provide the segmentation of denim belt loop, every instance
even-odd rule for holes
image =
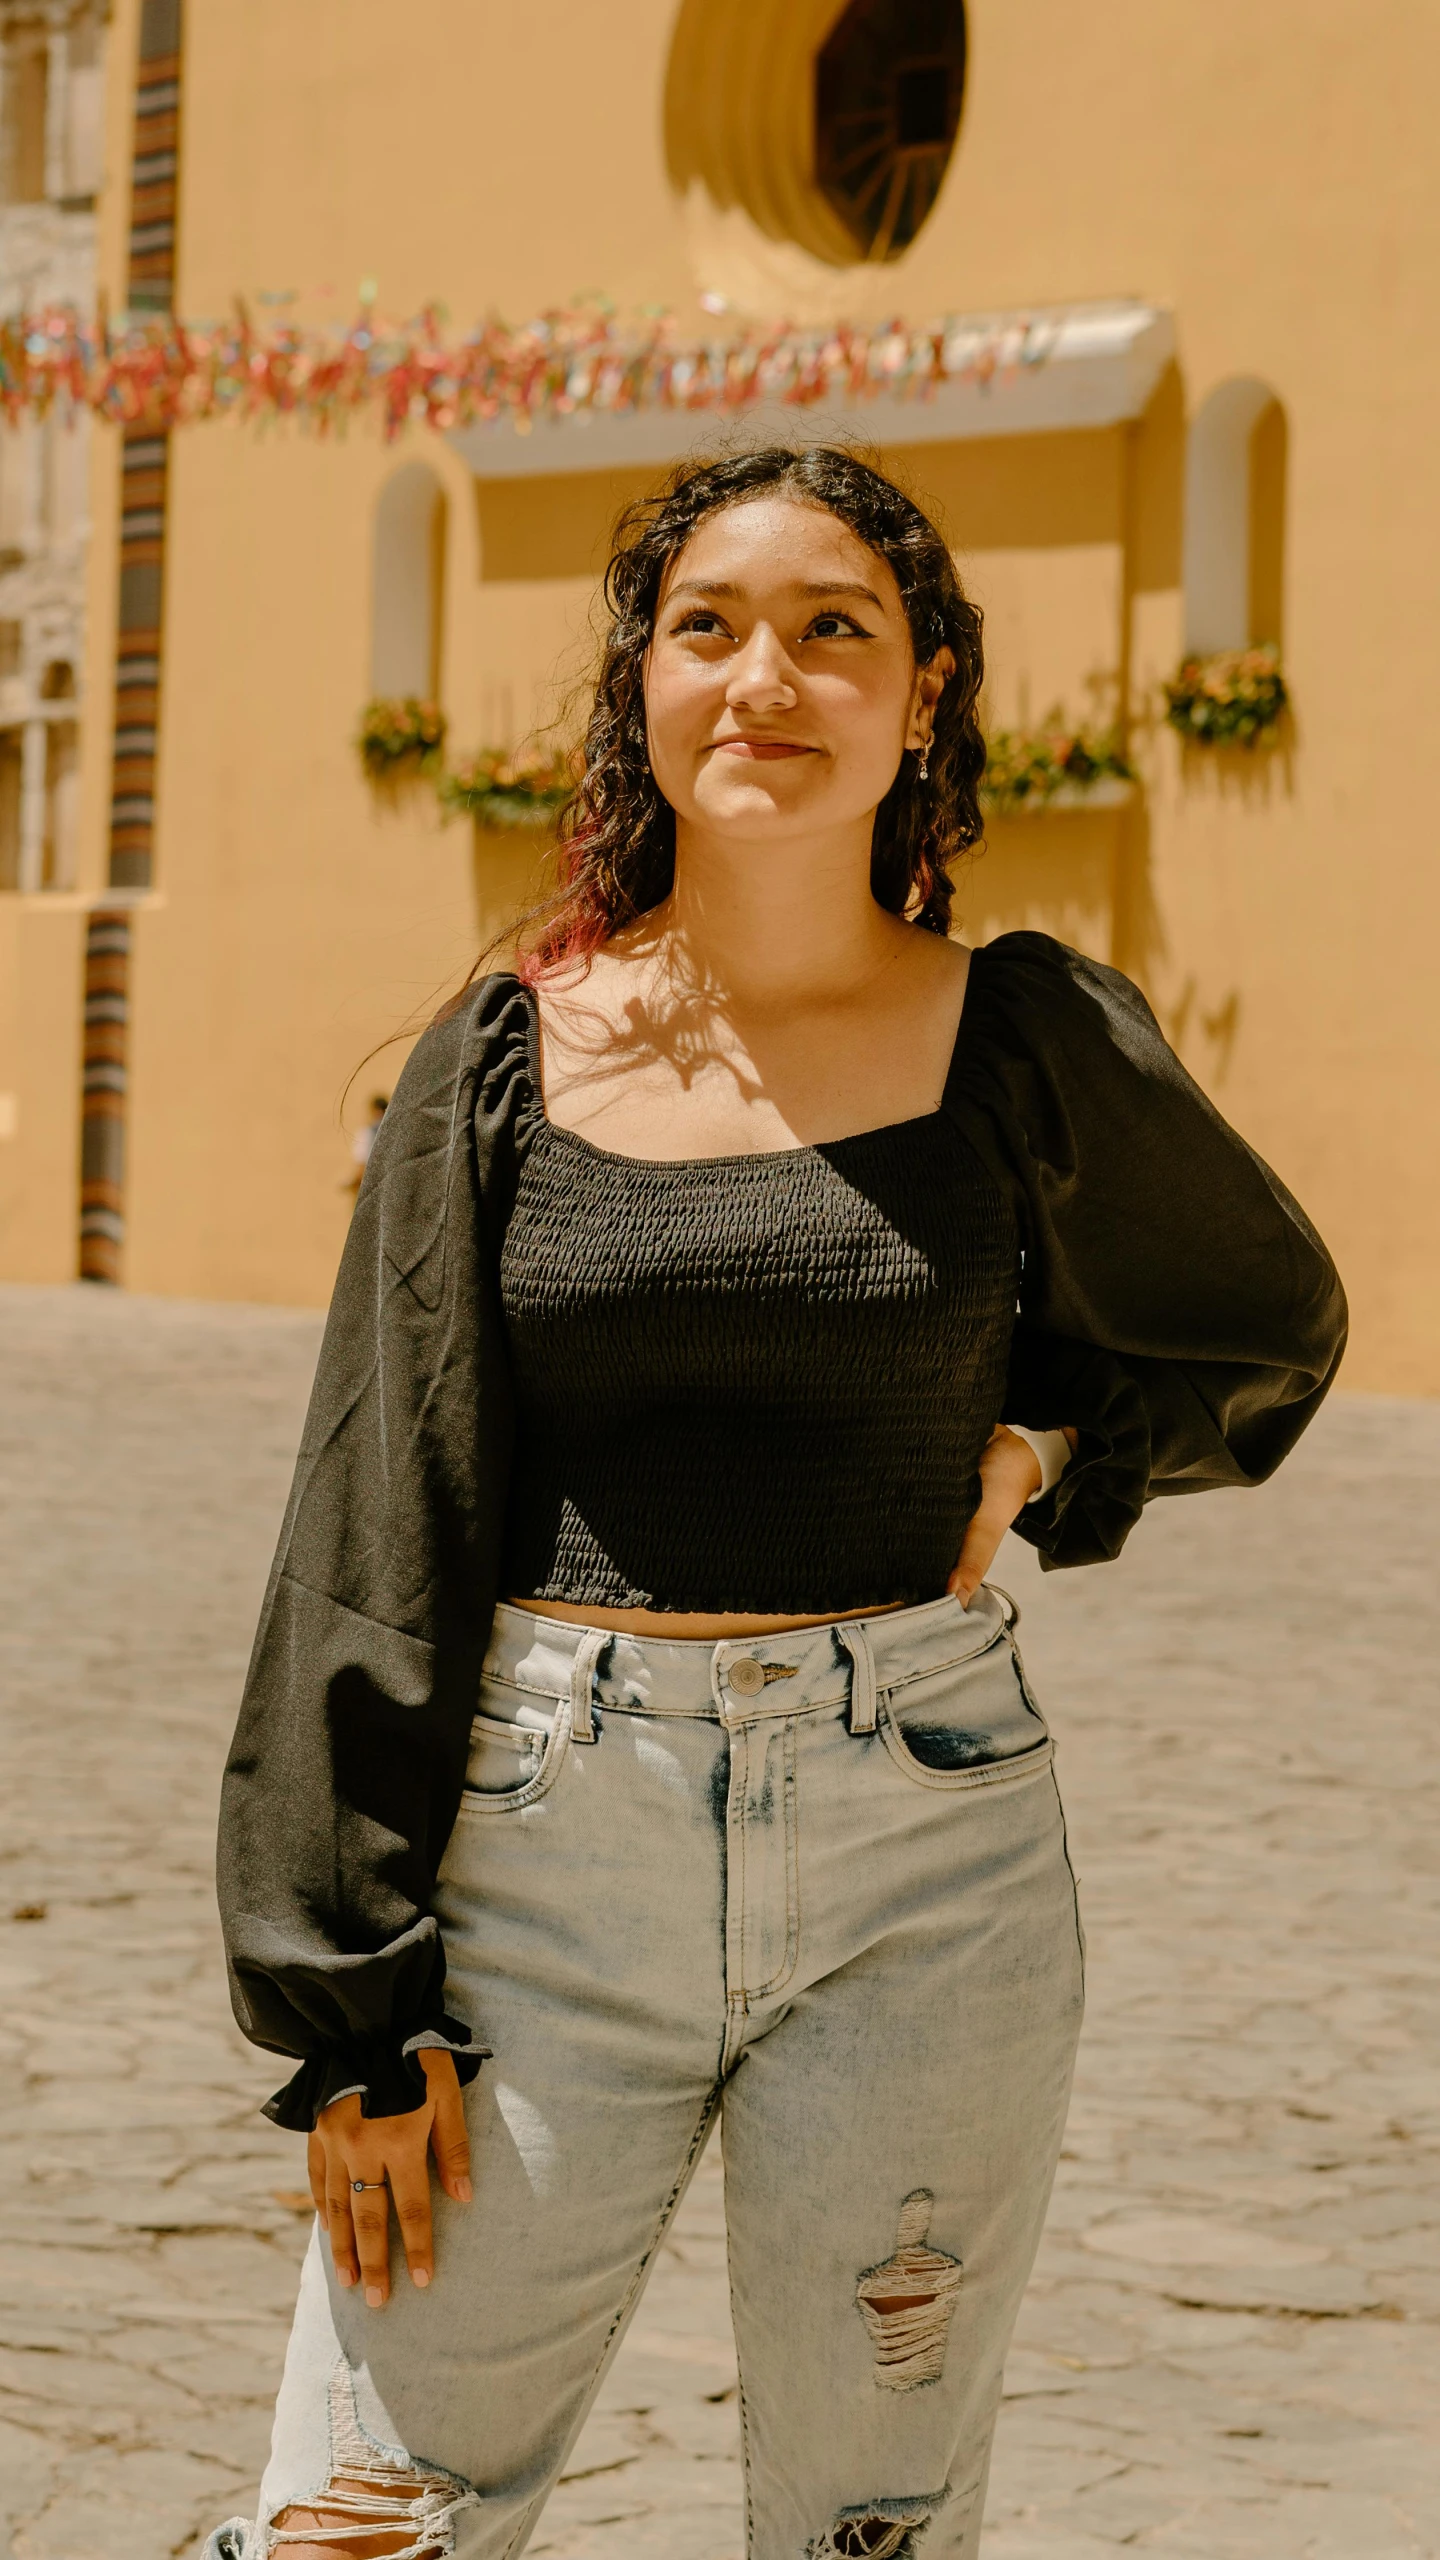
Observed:
[[[611,1639],[605,1629],[589,1628],[583,1632],[572,1663],[570,1690],[572,1739],[579,1744],[594,1744],[599,1738],[593,1715],[593,1684],[600,1657]]]
[[[874,1734],[877,1723],[877,1701],[875,1661],[868,1633],[862,1624],[838,1625],[836,1631],[842,1644],[849,1655],[852,1664],[848,1724],[851,1735]]]

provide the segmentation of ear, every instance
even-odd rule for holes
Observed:
[[[956,673],[956,661],[948,646],[940,649],[928,664],[917,673],[907,745],[917,749],[926,742],[933,726],[933,717],[946,683]]]

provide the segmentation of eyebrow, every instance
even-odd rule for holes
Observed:
[[[833,597],[848,597],[868,602],[881,612],[884,608],[882,600],[874,590],[860,582],[799,582],[788,591],[803,599],[812,600]],[[677,580],[669,592],[668,601],[681,594],[730,599],[740,599],[744,591],[733,581]]]

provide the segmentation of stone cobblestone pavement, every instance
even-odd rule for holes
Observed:
[[[1090,2017],[1054,2210],[1011,2360],[991,2496],[985,2560],[1108,2560],[1118,2549],[1232,2560],[1415,2560],[1440,2553],[1440,2100],[1436,1966],[1440,1406],[1339,1397],[1276,1484],[1256,1494],[1156,1506],[1119,1567],[1042,1580],[1020,1551],[998,1573],[1024,1600],[1027,1659],[1054,1720],[1090,1939]],[[210,2522],[252,2507],[306,2220],[300,2148],[254,2112],[280,2073],[229,2025],[211,1899],[212,1803],[319,1330],[309,1315],[14,1288],[0,1291],[4,1781],[0,1833],[0,2560],[148,2560],[193,2553]],[[718,2165],[705,2163],[603,2396],[530,2548],[548,2560],[740,2560],[742,2529]]]

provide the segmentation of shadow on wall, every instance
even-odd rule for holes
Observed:
[[[1103,959],[1110,957],[1117,849],[1124,811],[1078,809],[989,821],[983,846],[956,870],[955,913],[959,930],[966,941],[984,943],[1012,930],[1039,930]]]
[[[441,687],[440,648],[442,626],[447,507],[443,485],[428,465],[418,461],[404,464],[384,483],[376,503],[373,528],[371,614],[371,695],[388,700],[438,700]]]
[[[1026,549],[1055,550],[1124,540],[1125,460],[1123,429],[1107,428],[1056,431],[1040,436],[980,437],[920,447],[884,449],[881,463],[935,520],[962,562],[969,554]]]
[[[1132,600],[1146,595],[1173,594],[1182,585],[1187,431],[1184,385],[1177,365],[1167,366],[1142,417],[1129,430],[1129,467],[1125,534],[1128,595]]]
[[[966,941],[985,942],[1015,930],[1042,931],[1147,983],[1150,963],[1163,954],[1165,936],[1153,888],[1149,813],[1142,795],[1120,807],[1096,810],[1068,809],[988,822],[985,843],[957,874],[956,920]]]
[[[548,884],[553,847],[550,838],[529,831],[488,828],[473,824],[472,874],[479,950],[487,956],[486,969],[504,969],[513,964],[512,932],[515,924],[537,901]]]
[[[1187,796],[1203,803],[1228,804],[1251,811],[1263,811],[1278,801],[1292,798],[1295,786],[1295,756],[1300,734],[1293,710],[1286,710],[1274,743],[1257,750],[1242,746],[1182,746],[1180,760],[1181,784]]]
[[[652,492],[663,476],[659,465],[641,468],[478,479],[474,482],[479,532],[480,574],[483,583],[598,579],[604,571],[617,518],[625,507]]]
[[[1123,687],[1130,460],[1125,429],[1109,427],[1018,438],[981,438],[885,455],[887,465],[940,525],[987,615],[989,723],[1048,717],[1053,700],[1071,720],[1112,718]],[[1137,824],[1143,837],[1143,812],[1132,806],[1062,809],[988,819],[985,843],[956,874],[956,920],[966,940],[982,943],[1011,930],[1041,930],[1105,960],[1117,956],[1117,901],[1129,911],[1136,901],[1118,894],[1133,865]],[[1103,701],[1096,701],[1097,669],[1104,669]]]
[[[1150,992],[1163,1032],[1209,1091],[1224,1087],[1241,1027],[1243,998],[1235,986],[1209,1002],[1192,972],[1169,1001],[1157,992],[1154,963],[1165,955],[1165,933],[1153,882],[1150,813],[1143,796],[1118,809],[1052,811],[1043,816],[990,822],[985,844],[957,874],[956,924],[965,941],[981,944],[1014,930],[1042,931],[1124,971]]]

